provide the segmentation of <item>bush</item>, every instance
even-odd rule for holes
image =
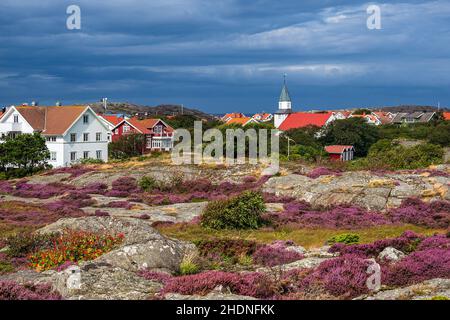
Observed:
[[[139,182],[139,185],[141,189],[147,192],[150,192],[158,188],[158,183],[156,179],[152,177],[146,176],[143,176]]]
[[[51,269],[59,266],[69,261],[75,262],[92,260],[113,249],[118,244],[122,242],[124,236],[121,234],[114,236],[106,234],[99,234],[83,231],[65,230],[54,242],[51,248],[38,251],[29,256],[29,260],[32,267],[39,271]]]
[[[370,168],[379,169],[414,169],[427,167],[433,164],[437,164],[442,163],[444,152],[441,146],[430,144],[421,144],[411,147],[405,147],[395,142],[387,140],[380,140],[370,148],[367,158],[367,162]]]
[[[330,245],[337,243],[341,243],[349,245],[352,244],[356,244],[358,243],[360,239],[359,235],[350,233],[344,233],[346,234],[342,234],[331,237],[327,242]]]
[[[108,144],[109,151],[109,155],[111,159],[117,159],[121,160],[130,158],[140,156],[145,148],[145,136],[141,134],[129,134],[124,136],[123,136],[117,141],[112,142]]]
[[[60,294],[54,290],[52,288],[50,284],[39,284],[35,285],[31,284],[26,284],[22,285],[12,281],[0,281],[0,300],[61,300],[62,298]]]
[[[430,249],[428,250],[414,252],[393,265],[387,265],[383,271],[382,283],[395,286],[404,286],[436,278],[450,278],[450,250],[446,249]]]
[[[266,299],[272,297],[275,293],[275,287],[271,279],[265,274],[255,272],[253,273],[240,274],[218,271],[208,271],[197,274],[170,278],[162,291],[163,294],[172,292],[187,295],[192,295],[196,294],[201,295],[205,295],[220,285],[230,288],[231,292],[235,294],[255,297],[257,298]]]
[[[258,264],[263,266],[272,267],[293,262],[304,258],[303,255],[295,251],[290,251],[286,249],[286,244],[282,241],[278,241],[272,244],[259,247],[257,251],[253,255],[253,261]]]
[[[180,274],[183,275],[188,275],[195,274],[199,272],[199,268],[194,262],[190,261],[182,261],[180,265]]]
[[[394,222],[411,223],[409,224],[421,225],[432,228],[447,228],[450,224],[450,201],[436,201],[428,203],[422,201],[416,198],[410,198],[403,201],[400,207],[392,209],[388,212],[388,214]]]
[[[88,158],[86,159],[82,159],[80,160],[80,164],[103,164],[104,162],[103,160],[99,159]]]
[[[24,257],[33,252],[44,248],[48,248],[52,243],[56,236],[55,234],[33,234],[21,233],[8,238],[7,237],[6,243],[8,247],[8,251],[7,252],[8,256],[17,258]]]
[[[221,229],[256,229],[262,225],[261,215],[265,210],[265,204],[261,193],[252,191],[246,191],[239,195],[226,200],[219,200],[210,202],[204,210],[201,217],[201,225],[204,227],[218,230]]]
[[[213,239],[211,240],[202,240],[194,242],[196,244],[199,254],[209,266],[213,266],[213,268],[223,268],[238,263],[246,265],[257,248],[257,243],[253,241],[238,239]]]

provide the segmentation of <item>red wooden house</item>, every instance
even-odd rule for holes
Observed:
[[[112,133],[112,142],[116,141],[126,134],[141,134],[145,136],[145,147],[142,153],[147,153],[153,151],[170,151],[173,147],[173,137],[174,129],[160,119],[145,119],[141,120],[134,118],[124,119],[113,128]]]
[[[348,161],[353,160],[354,156],[354,147],[352,146],[340,145],[331,145],[325,147],[325,151],[329,154],[330,160],[341,161]]]

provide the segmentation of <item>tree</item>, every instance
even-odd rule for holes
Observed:
[[[355,156],[365,156],[367,153],[371,145],[375,143],[379,138],[379,132],[378,128],[367,123],[365,119],[359,118],[348,118],[350,119],[337,120],[328,125],[325,129],[320,139],[323,145],[353,145],[355,149]]]
[[[32,134],[22,134],[14,138],[7,138],[0,149],[1,166],[7,167],[7,166],[23,170],[25,174],[31,174],[37,170],[35,169],[42,169],[48,166],[48,160],[50,156],[50,153],[46,145],[45,139],[38,133]]]
[[[112,159],[126,159],[131,157],[143,155],[142,154],[145,147],[145,136],[141,134],[129,134],[124,136],[123,136],[118,140],[109,144],[109,154]]]

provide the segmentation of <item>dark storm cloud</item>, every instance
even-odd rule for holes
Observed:
[[[0,104],[12,104],[35,100],[45,103],[54,103],[57,99],[67,103],[96,101],[103,95],[114,101],[129,101],[152,105],[160,103],[180,103],[212,112],[274,110],[276,105],[282,74],[288,73],[289,85],[296,109],[352,106],[389,105],[402,103],[435,104],[440,100],[441,104],[450,105],[450,3],[444,0],[428,1],[403,0],[380,3],[383,30],[367,30],[366,25],[368,3],[360,1],[286,1],[264,0],[253,1],[223,0],[117,0],[101,1],[21,0],[2,0],[0,7]],[[80,5],[82,14],[82,29],[77,31],[66,30],[66,7],[71,4]]]

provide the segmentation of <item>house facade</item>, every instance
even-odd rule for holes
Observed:
[[[353,146],[343,145],[331,145],[325,147],[325,150],[329,155],[330,160],[339,161],[349,161],[353,160],[354,156],[354,151],[355,151]]]
[[[154,151],[170,151],[173,147],[173,139],[174,129],[160,119],[145,119],[141,120],[134,118],[124,119],[112,129],[112,142],[117,141],[122,137],[129,134],[141,134],[145,136],[145,146],[141,153],[148,153]]]
[[[393,119],[392,118],[392,123],[399,124],[423,123],[427,123],[436,118],[436,113],[434,112],[423,112],[417,111],[419,112],[405,113],[397,113]]]
[[[30,134],[36,132],[40,133],[46,140],[46,144],[50,152],[49,164],[55,167],[60,167],[69,166],[78,162],[83,159],[96,159],[108,162],[108,137],[110,133],[109,129],[93,110],[88,106],[52,106],[48,107],[26,106],[17,107],[11,106],[0,119],[0,135],[2,139],[9,137],[15,137],[21,134]]]

